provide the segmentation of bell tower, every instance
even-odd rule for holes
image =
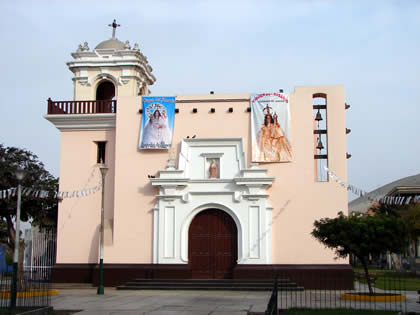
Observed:
[[[114,20],[112,24],[108,25],[112,27],[112,37],[100,43],[91,51],[87,42],[79,46],[77,50],[71,54],[74,59],[66,64],[74,74],[73,81],[74,87],[73,100],[77,101],[88,100],[110,100],[115,99],[119,96],[128,96],[149,95],[150,91],[149,86],[153,84],[156,79],[152,73],[152,67],[148,64],[148,60],[141,52],[137,43],[132,47],[127,39],[124,43],[116,38],[116,30],[120,25]]]

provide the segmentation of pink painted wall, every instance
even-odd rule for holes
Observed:
[[[114,180],[114,174],[115,130],[106,131],[66,131],[61,133],[60,167],[60,180],[59,187],[60,191],[71,191],[96,187],[100,182],[100,172],[96,163],[97,151],[96,141],[107,141],[107,150],[106,161],[109,167],[109,171],[106,179],[105,218],[108,222],[113,218],[113,208],[114,196],[113,192]],[[101,199],[101,193],[100,191],[82,198],[65,198],[59,203],[57,249],[57,263],[85,263],[98,261],[99,245],[99,231]],[[112,236],[111,230],[105,229],[107,244]]]
[[[346,144],[344,98],[344,88],[340,86],[320,86],[316,87],[298,87],[290,95],[292,126],[292,142],[295,160],[291,163],[271,163],[260,166],[269,170],[267,175],[275,177],[275,182],[269,190],[271,203],[273,207],[273,264],[316,264],[337,263],[331,251],[326,249],[310,236],[314,220],[324,217],[335,217],[338,211],[347,212],[347,192],[334,181],[323,183],[314,182],[314,147],[312,103],[312,93],[327,93],[329,166],[337,175],[346,181]],[[105,263],[151,263],[153,246],[153,210],[158,190],[151,185],[147,175],[158,175],[158,171],[167,167],[168,150],[156,151],[138,150],[141,115],[137,112],[141,107],[141,97],[119,97],[115,131],[88,131],[62,132],[60,190],[68,190],[81,187],[87,180],[92,170],[96,168],[96,151],[92,152],[93,141],[109,140],[107,162],[110,169],[106,181],[106,218],[113,219],[113,230],[108,229],[108,241],[105,247]],[[250,114],[246,111],[250,101],[234,102],[176,103],[180,111],[175,117],[173,144],[178,154],[182,138],[195,135],[200,138],[243,137],[248,167],[251,159],[250,144]],[[57,263],[85,262],[97,263],[98,243],[98,226],[100,219],[100,193],[89,197],[64,200],[60,206]],[[229,95],[199,95],[177,96],[177,100],[195,99],[236,99],[249,98],[249,94]],[[93,185],[99,182],[99,170],[96,175]],[[209,113],[211,106],[217,110],[214,114]],[[192,114],[192,107],[198,108],[198,113]],[[228,113],[228,107],[233,107],[234,113]]]

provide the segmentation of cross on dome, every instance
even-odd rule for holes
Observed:
[[[112,38],[115,39],[116,29],[117,27],[121,27],[119,26],[121,25],[116,23],[116,19],[114,19],[112,24],[107,25],[113,28],[112,33]]]

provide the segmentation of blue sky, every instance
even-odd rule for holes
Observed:
[[[420,173],[420,120],[419,116],[420,98],[420,1],[263,1],[242,0],[238,1],[160,1],[52,1],[39,0],[35,1],[1,1],[0,7],[3,16],[0,20],[2,49],[0,55],[2,61],[0,121],[0,142],[6,145],[24,147],[36,153],[54,175],[59,175],[60,134],[51,123],[42,118],[47,109],[46,101],[49,96],[54,100],[72,100],[72,76],[65,64],[80,43],[87,41],[91,49],[112,35],[108,25],[115,17],[121,25],[116,36],[123,41],[138,42],[141,50],[148,58],[157,81],[151,88],[153,95],[208,93],[211,89],[217,93],[233,93],[278,91],[279,87],[290,93],[298,85],[345,85],[346,100],[352,107],[347,112],[347,125],[352,131],[347,138],[348,151],[353,157],[347,161],[349,182],[363,189],[371,190],[398,178]]]

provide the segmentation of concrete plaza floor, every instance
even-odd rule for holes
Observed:
[[[264,312],[266,308],[271,292],[239,291],[205,291],[155,290],[121,291],[110,288],[105,288],[105,295],[96,295],[96,288],[87,289],[61,289],[59,295],[51,297],[51,304],[55,310],[82,310],[76,314],[91,315],[115,315],[120,314],[124,315],[139,314],[156,315],[189,314],[200,315],[204,314],[225,315],[231,314],[244,315],[250,312]],[[307,291],[306,292],[288,293],[279,294],[279,308],[292,307],[310,306],[314,308],[319,307],[344,307],[349,308],[349,302],[340,301],[338,291]],[[370,304],[363,305],[359,302],[352,302],[353,308],[369,308],[394,310],[400,307],[408,312],[415,312],[420,314],[420,304],[417,303],[419,295],[414,291],[409,291],[405,293],[407,300],[400,305],[396,304],[376,302],[374,306]]]
[[[96,294],[96,289],[70,289],[60,290],[59,295],[51,297],[51,304],[55,310],[84,310],[76,314],[103,315],[113,315],[120,314],[124,315],[139,314],[157,315],[184,314],[192,314],[197,315],[206,314],[225,315],[231,314],[240,315],[246,315],[248,311],[257,312],[264,312],[271,292],[227,291],[209,291],[149,290],[129,291],[115,290],[115,288],[105,288],[105,294],[102,296]]]

